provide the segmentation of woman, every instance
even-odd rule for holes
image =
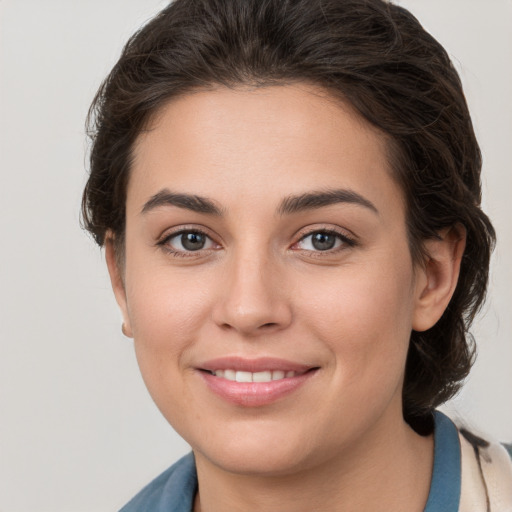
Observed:
[[[100,89],[91,108],[92,130],[91,174],[84,195],[84,223],[105,251],[113,288],[124,318],[123,332],[134,339],[139,366],[150,393],[166,419],[191,446],[193,454],[182,459],[143,490],[123,510],[179,511],[444,510],[509,510],[512,505],[512,466],[504,448],[460,431],[435,408],[454,395],[470,369],[475,351],[466,332],[484,298],[495,231],[480,207],[480,154],[459,79],[442,47],[405,10],[381,0],[176,0],[130,39],[120,59]]]

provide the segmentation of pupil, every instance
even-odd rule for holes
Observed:
[[[200,233],[186,233],[181,235],[181,241],[184,248],[191,251],[202,249],[205,243],[205,237]]]
[[[315,233],[312,238],[312,244],[316,250],[328,250],[334,247],[335,243],[335,236],[331,234],[325,233]]]

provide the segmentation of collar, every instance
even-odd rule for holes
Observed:
[[[432,512],[455,511],[459,509],[460,496],[461,492],[461,452],[458,431],[453,422],[445,415],[438,411],[434,411],[434,464],[429,495],[424,512]]]

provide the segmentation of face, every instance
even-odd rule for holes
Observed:
[[[403,196],[389,169],[384,138],[347,107],[308,85],[290,85],[252,90],[223,88],[191,94],[172,101],[158,114],[149,130],[139,137],[127,192],[126,221],[126,252],[122,285],[111,258],[110,266],[116,295],[124,314],[127,329],[133,337],[141,373],[154,400],[171,425],[190,443],[197,457],[234,472],[284,474],[340,456],[383,433],[389,434],[402,420],[401,395],[409,336],[417,318],[426,276],[413,266],[408,246]]]

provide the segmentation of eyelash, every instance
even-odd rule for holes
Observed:
[[[303,234],[297,242],[293,244],[294,246],[302,242],[313,235],[318,234],[331,235],[335,237],[341,242],[340,246],[332,249],[323,250],[311,250],[303,249],[303,251],[308,253],[314,257],[323,257],[323,255],[332,255],[344,250],[357,246],[356,240],[339,231],[333,229],[317,228]]]
[[[204,231],[198,228],[190,228],[188,229],[181,229],[175,232],[168,234],[161,240],[157,242],[157,246],[160,246],[166,253],[170,254],[175,257],[193,257],[196,253],[200,253],[204,251],[209,251],[212,249],[199,249],[196,251],[183,251],[174,249],[168,244],[170,240],[184,234],[199,234],[213,241],[211,237]]]
[[[297,249],[315,256],[313,257],[322,257],[323,254],[330,255],[337,253],[351,247],[358,246],[356,240],[338,231],[331,229],[320,229],[322,228],[309,231],[303,234],[298,241],[293,244],[292,247],[302,242],[309,237],[319,233],[326,235],[330,235],[334,236],[341,241],[341,245],[337,248],[324,250],[317,250]],[[213,241],[212,239],[205,231],[198,228],[191,228],[189,229],[183,229],[166,235],[162,240],[158,241],[156,245],[160,247],[167,253],[175,257],[194,257],[195,253],[200,253],[204,251],[210,251],[213,249],[199,249],[196,251],[184,251],[173,249],[169,244],[170,240],[184,234],[199,234]]]

